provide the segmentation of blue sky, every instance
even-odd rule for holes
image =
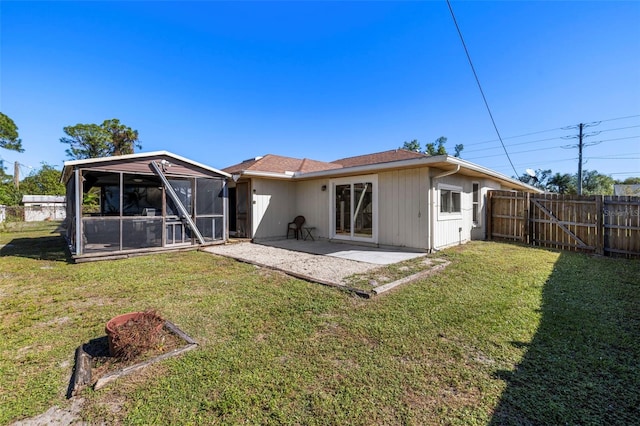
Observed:
[[[515,174],[499,142],[466,57],[445,0],[404,2],[289,2],[43,1],[1,1],[0,6],[0,110],[16,122],[26,151],[22,154],[0,149],[7,172],[13,173],[12,162],[19,161],[23,175],[45,163],[61,168],[67,146],[59,142],[65,126],[114,118],[139,131],[143,151],[167,150],[219,169],[267,153],[326,161],[401,147],[402,142],[417,139],[424,144],[446,135],[450,152],[457,143],[466,145],[461,157],[511,176]],[[574,173],[577,169],[577,148],[561,149],[578,141],[561,137],[577,135],[577,130],[566,128],[581,123],[601,122],[585,130],[602,132],[587,138],[584,167],[620,178],[640,175],[640,2],[592,1],[483,2],[455,1],[451,3],[498,128],[518,174],[529,168]]]

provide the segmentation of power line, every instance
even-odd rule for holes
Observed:
[[[511,154],[517,154],[533,152],[540,151],[556,149],[562,148],[560,147],[543,147],[545,148],[540,148],[528,150],[512,152]],[[503,154],[493,154],[495,155],[491,155],[476,157],[472,157],[468,159],[472,160],[495,157],[501,156]]]
[[[564,126],[555,128],[531,132],[519,135],[512,136],[501,138],[505,140],[517,138],[555,131],[560,130],[566,130],[568,126]],[[640,115],[629,115],[631,116],[620,117],[602,120],[597,121],[602,123],[606,122],[619,120],[640,117]],[[491,142],[495,142],[500,140],[497,139],[488,140],[479,142],[465,143],[465,147],[470,146],[485,144]],[[601,132],[605,132],[617,130],[622,130],[632,128],[640,127],[640,125],[636,125],[634,126],[623,127],[619,128],[602,130]],[[555,139],[560,137],[555,138],[543,139],[539,141],[550,140]],[[523,142],[526,143],[532,143],[538,141],[531,141],[529,142]],[[510,144],[510,147],[516,144]]]
[[[607,156],[597,156],[599,157],[594,156],[590,157],[585,157],[588,159],[618,159],[623,160],[638,159],[638,157],[628,157],[626,156],[635,155],[640,155],[640,153],[628,153],[624,154],[615,154]]]
[[[515,174],[518,175],[518,173],[515,168],[508,153],[500,134],[495,121],[487,100],[481,85],[479,79],[472,61],[468,50],[451,5],[449,0],[447,0],[447,4],[464,49],[466,55],[471,68],[485,105],[496,133],[501,143],[508,160],[512,167]]]
[[[631,136],[618,138],[606,139],[592,142],[593,145],[605,142],[624,140],[631,139],[640,138],[640,135],[635,135]],[[548,141],[565,138],[563,137],[556,137],[550,138],[542,139],[514,144],[506,145],[510,147],[525,145],[532,143]],[[476,152],[484,152],[499,148],[500,147],[491,147],[484,149],[480,149],[465,151],[465,154]],[[525,151],[513,152],[511,154],[523,153],[527,152],[538,151],[539,149]],[[554,149],[560,147],[548,147],[543,149]],[[479,158],[486,158],[484,157],[474,157],[472,156],[468,159]]]
[[[524,134],[507,137],[503,138],[503,140],[518,138],[543,133],[560,130],[563,128],[553,128],[555,129],[550,129],[532,132]],[[500,141],[497,139],[493,139],[491,140],[466,144],[464,145],[466,146],[470,146],[484,144],[486,143]]]
[[[581,123],[576,126],[573,126],[566,128],[569,129],[577,128],[580,133],[576,136],[569,136],[565,138],[577,138],[579,142],[573,147],[577,147],[579,151],[578,160],[577,187],[577,194],[582,196],[582,183],[583,149],[584,147],[589,146],[596,144],[597,143],[585,144],[583,143],[584,138],[596,135],[602,132],[592,132],[588,134],[584,134],[584,129],[588,127],[596,126],[601,124],[601,122],[594,122],[586,124]]]
[[[619,120],[625,119],[632,118],[640,117],[640,115],[629,115],[631,116],[620,117],[603,120],[599,120],[602,122],[614,121]]]
[[[524,145],[532,143],[549,141],[559,139],[561,139],[561,137],[556,137],[552,138],[540,139],[537,140],[524,142],[513,144],[509,144],[508,146],[510,147]],[[500,147],[492,147],[484,149],[479,149],[467,151],[465,151],[465,154],[471,152],[476,152],[485,151],[487,150],[499,148]]]

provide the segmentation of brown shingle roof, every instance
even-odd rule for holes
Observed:
[[[333,161],[332,163],[337,164],[343,167],[352,167],[357,166],[377,164],[410,159],[426,157],[429,155],[403,149],[396,149],[377,153],[345,158]]]
[[[265,155],[265,156],[247,160],[241,163],[222,169],[228,173],[235,173],[244,171],[267,172],[274,173],[297,172],[310,172],[341,168],[338,164],[329,163],[308,159],[299,159],[270,154]]]

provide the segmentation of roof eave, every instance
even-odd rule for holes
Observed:
[[[462,168],[489,176],[505,184],[531,192],[536,192],[541,193],[543,191],[520,181],[486,168],[459,158],[446,155],[439,155],[412,159],[358,166],[304,173],[296,173],[295,177],[299,179],[326,178],[348,175],[364,174],[388,170],[425,166],[442,166],[446,164],[453,166],[460,165]]]
[[[274,172],[256,171],[248,170],[244,170],[242,171],[233,173],[233,175],[239,175],[239,177],[261,177],[275,179],[281,179],[290,180],[296,177],[296,173],[292,172],[284,172],[286,173]]]

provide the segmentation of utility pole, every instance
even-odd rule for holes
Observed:
[[[601,143],[602,141],[593,142],[588,144],[583,143],[585,138],[599,134],[599,131],[586,134],[584,132],[585,128],[598,125],[602,122],[594,122],[586,124],[581,123],[576,126],[565,127],[564,130],[574,129],[578,129],[579,132],[577,136],[567,136],[562,139],[578,139],[578,145],[568,145],[560,147],[567,149],[577,147],[579,152],[578,158],[577,189],[578,195],[582,195],[583,179],[582,180],[583,172],[582,174],[583,166],[583,148]]]
[[[578,182],[577,189],[578,195],[582,195],[582,163],[583,141],[583,134],[584,124],[580,122],[579,127],[579,137],[578,135],[579,140],[578,147],[579,151],[578,166]]]
[[[18,161],[15,161],[14,166],[14,185],[16,189],[19,189],[19,165],[20,165]]]

